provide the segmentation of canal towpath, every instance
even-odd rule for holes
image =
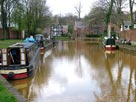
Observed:
[[[25,97],[18,92],[17,89],[16,89],[10,84],[9,83],[9,82],[0,75],[0,82],[1,80],[3,84],[9,91],[10,92],[16,97],[17,101],[18,102],[26,102],[26,101]]]
[[[136,45],[132,45],[124,44],[118,44],[116,45],[120,48],[119,49],[124,51],[127,52],[135,53],[136,55]]]

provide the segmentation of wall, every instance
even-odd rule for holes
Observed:
[[[15,39],[22,38],[22,33],[20,32],[15,31],[11,29],[10,30],[9,38],[11,39]],[[4,38],[3,37],[3,33],[1,27],[0,29],[0,39]]]
[[[126,30],[120,32],[121,39],[131,40],[132,41],[136,42],[136,30],[129,30],[125,31]]]

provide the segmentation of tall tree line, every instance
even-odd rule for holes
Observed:
[[[94,25],[99,23],[100,24],[105,25],[105,29],[107,29],[108,26],[107,25],[111,22],[113,24],[115,24],[119,26],[119,28],[122,24],[123,26],[123,21],[125,20],[130,20],[132,24],[133,27],[134,22],[135,22],[133,17],[134,17],[133,13],[134,13],[135,0],[99,0],[95,2],[94,1],[94,5],[91,10],[89,14],[85,17],[87,21],[87,23],[88,21],[90,25]],[[127,8],[129,9],[129,13],[127,14],[124,12],[124,8],[125,9]],[[131,19],[127,19],[129,18],[127,17],[129,14],[130,18]]]
[[[0,0],[0,7],[1,15],[0,20],[2,24],[3,32],[3,39],[5,39],[9,38],[9,27],[10,29],[13,25],[15,27],[14,30],[16,30],[20,32],[23,30],[25,31],[27,35],[33,34],[33,35],[38,32],[38,28],[40,32],[41,31],[50,23],[50,18],[51,14],[47,5],[46,4],[46,0]],[[20,36],[20,33],[18,33],[18,36]]]

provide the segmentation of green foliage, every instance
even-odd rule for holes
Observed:
[[[59,40],[65,41],[70,40],[70,37],[68,36],[57,36],[56,39]]]
[[[61,34],[61,37],[69,37],[71,35],[68,33],[66,34]]]
[[[23,4],[19,3],[18,3],[15,8],[13,14],[12,12],[11,20],[12,18],[12,23],[13,21],[15,25],[15,29],[17,29],[21,31],[21,30],[25,28],[25,21],[24,16],[25,6]]]
[[[19,42],[23,42],[23,40],[0,40],[0,48],[5,48],[12,44]]]
[[[37,33],[38,32],[37,29],[41,29],[42,30],[41,32],[45,31],[45,27],[48,26],[49,26],[51,20],[50,19],[51,12],[50,14],[49,9],[46,5],[46,4],[47,3],[42,0],[25,0],[27,1],[19,2],[17,3],[13,11],[12,16],[12,21],[15,25],[17,30],[25,30],[25,31],[27,34],[28,35],[32,34],[33,35]]]
[[[4,87],[1,81],[0,82],[0,102],[17,102],[17,99],[7,90],[8,89]]]
[[[69,25],[68,28],[68,32],[71,34],[73,34],[73,25]]]

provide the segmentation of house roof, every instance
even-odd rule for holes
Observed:
[[[131,26],[131,21],[124,21],[124,26]]]
[[[64,29],[68,29],[68,25],[62,25]]]

